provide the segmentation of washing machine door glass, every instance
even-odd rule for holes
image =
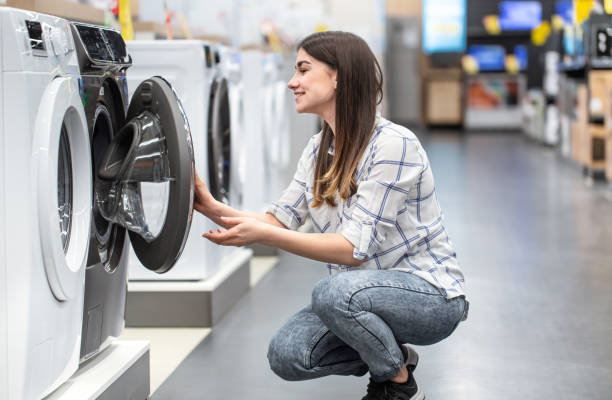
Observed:
[[[230,189],[231,131],[231,113],[228,82],[225,78],[215,79],[211,88],[211,95],[209,103],[208,134],[209,185],[210,192],[217,200],[229,204]]]
[[[173,266],[183,250],[190,228],[193,206],[194,184],[194,168],[193,149],[188,121],[178,98],[169,83],[160,77],[154,77],[143,81],[135,91],[128,109],[127,122],[113,138],[97,172],[99,179],[96,183],[96,202],[103,217],[128,229],[133,249],[143,265],[156,272],[163,273]]]
[[[53,80],[42,96],[35,124],[34,158],[36,162],[36,179],[39,232],[43,253],[43,263],[51,291],[58,300],[65,301],[75,298],[81,293],[87,257],[89,234],[89,227],[91,222],[92,178],[90,171],[91,160],[89,149],[89,137],[84,110],[80,99],[76,77],[61,77]]]

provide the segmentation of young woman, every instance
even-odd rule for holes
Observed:
[[[285,380],[304,380],[330,375],[361,375],[370,372],[370,381],[365,399],[424,399],[412,375],[418,360],[418,354],[406,344],[429,345],[446,338],[467,315],[468,304],[463,289],[464,279],[442,221],[442,214],[436,197],[432,172],[425,152],[412,132],[377,115],[376,108],[382,97],[382,73],[373,53],[361,38],[346,32],[323,32],[308,37],[299,44],[295,74],[287,86],[294,92],[297,113],[315,113],[325,121],[322,131],[311,138],[298,163],[294,178],[279,200],[264,214],[245,213],[215,201],[202,181],[197,179],[195,209],[227,229],[202,235],[220,245],[242,246],[258,242],[326,263],[331,275],[316,284],[312,293],[312,303],[290,318],[270,342],[268,357],[272,370]],[[316,233],[303,233],[295,230],[311,217]]]

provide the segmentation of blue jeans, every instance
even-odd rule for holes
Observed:
[[[276,334],[269,345],[268,358],[272,370],[283,379],[294,381],[311,379],[329,375],[363,375],[369,371],[375,381],[385,381],[397,376],[405,360],[399,344],[429,345],[440,341],[451,334],[467,312],[467,303],[463,296],[448,300],[430,283],[409,273],[395,270],[355,270],[331,275],[315,284],[312,294],[312,304],[295,314]]]

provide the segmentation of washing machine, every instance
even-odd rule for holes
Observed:
[[[283,62],[280,53],[265,53],[262,60],[263,64],[263,135],[264,165],[265,180],[268,184],[267,196],[263,200],[267,204],[278,199],[288,183],[286,173],[289,166],[290,141],[288,105],[290,100],[286,82],[282,75]]]
[[[134,88],[145,79],[154,74],[161,74],[171,83],[185,107],[186,114],[190,123],[193,141],[196,170],[208,186],[216,199],[234,205],[235,197],[231,186],[233,169],[230,147],[234,142],[228,133],[234,132],[229,101],[229,86],[219,78],[217,66],[219,58],[216,44],[195,40],[184,40],[178,41],[161,40],[157,41],[127,41],[128,50],[133,59],[133,64],[127,72],[128,88]],[[145,280],[201,280],[209,278],[221,268],[225,249],[201,237],[202,234],[218,227],[202,214],[194,213],[190,235],[182,255],[173,269],[164,274],[158,274],[141,267],[138,259],[133,253],[130,258],[129,279],[134,281]]]
[[[245,211],[261,213],[267,209],[269,196],[268,192],[270,188],[269,173],[265,160],[264,115],[264,98],[265,94],[264,77],[265,58],[263,51],[253,49],[242,52],[242,64],[249,67],[243,69],[242,73],[244,92],[244,114],[245,128],[243,142],[247,150],[244,156],[246,166],[258,166],[255,168],[251,167],[246,169],[243,193]]]
[[[129,252],[130,246],[143,266],[157,273],[168,272],[179,259],[188,237],[192,215],[194,188],[194,170],[193,147],[188,119],[179,99],[170,83],[158,75],[144,80],[136,87],[129,102],[126,71],[133,63],[119,32],[109,28],[79,23],[71,24],[80,69],[81,96],[86,116],[91,147],[93,187],[92,219],[86,272],[80,360],[85,361],[104,349],[120,334],[123,327],[126,296]]]
[[[69,23],[56,17],[2,7],[0,11],[1,46],[0,105],[0,276],[0,399],[39,399],[49,394],[68,379],[78,369],[85,272],[88,249],[92,196],[91,162],[86,118],[79,94],[79,69]]]
[[[215,79],[220,83],[225,81],[228,89],[227,96],[230,112],[230,146],[231,152],[230,159],[229,184],[231,195],[229,199],[229,204],[236,209],[243,209],[244,205],[244,188],[247,170],[246,155],[248,149],[244,143],[244,139],[248,134],[248,130],[245,124],[244,97],[244,88],[242,76],[243,71],[242,62],[242,53],[238,50],[228,46],[218,45],[217,50]],[[224,84],[219,84],[218,87],[222,88]]]

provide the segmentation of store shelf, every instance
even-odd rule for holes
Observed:
[[[105,17],[103,10],[84,4],[62,0],[8,0],[4,3],[7,6],[48,14],[72,20],[97,24],[104,24]]]

